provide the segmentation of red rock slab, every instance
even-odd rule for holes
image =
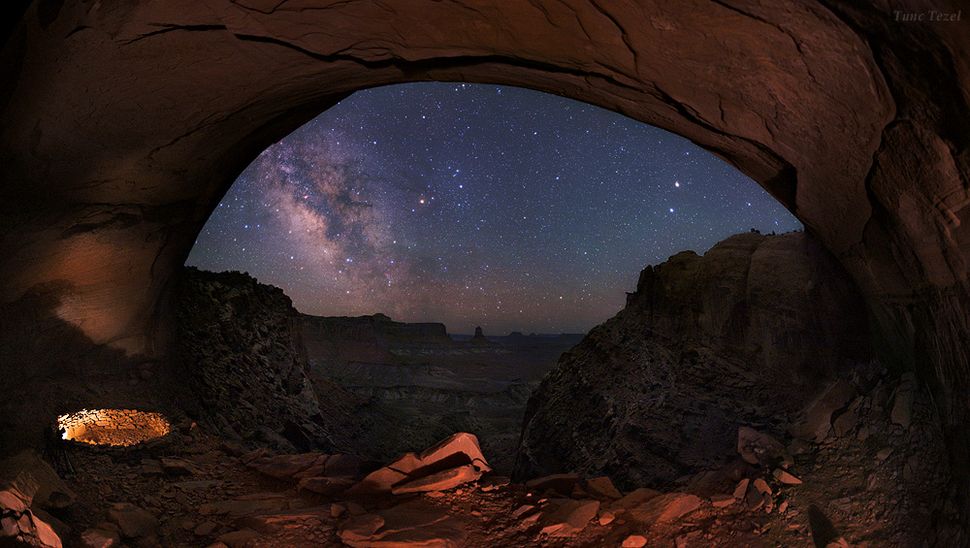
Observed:
[[[410,493],[436,491],[444,491],[475,480],[479,479],[483,473],[474,466],[470,464],[446,470],[400,484],[393,487],[391,492],[396,495]]]
[[[750,482],[750,478],[744,478],[738,482],[733,492],[734,498],[740,500],[744,498],[747,492]]]
[[[15,488],[11,487],[0,491],[0,510],[10,510],[17,513],[23,513],[29,507],[31,500]]]
[[[416,499],[400,505],[372,514],[351,518],[342,526],[338,534],[344,543],[353,547],[397,547],[448,548],[462,546],[466,537],[464,522],[449,515],[422,499]]]
[[[267,476],[283,480],[299,479],[304,477],[319,476],[325,475],[325,465],[329,456],[321,453],[304,453],[302,454],[280,455],[268,455],[260,456],[247,463],[246,465]]]
[[[790,485],[797,485],[802,483],[802,480],[790,473],[782,469],[778,468],[773,471],[773,475],[776,480],[783,484]]]
[[[326,505],[289,512],[248,516],[239,519],[235,522],[237,526],[254,530],[262,534],[270,534],[285,530],[333,529],[333,519],[331,513],[331,505]]]
[[[492,471],[480,450],[477,437],[472,434],[460,432],[453,435],[418,454],[408,452],[392,463],[365,476],[360,483],[349,490],[350,494],[374,493],[391,491],[394,486],[440,472],[444,469],[470,464],[480,472]]]
[[[618,511],[629,510],[647,501],[660,495],[660,492],[649,488],[638,488],[610,504],[609,507],[611,510]]]
[[[466,456],[470,462],[484,472],[492,471],[481,451],[477,437],[473,434],[463,432],[459,432],[423,451],[417,457],[423,467],[442,461],[460,453]]]
[[[702,505],[702,500],[694,495],[682,493],[667,493],[655,497],[630,509],[628,513],[633,519],[645,523],[663,523],[672,522],[698,509]]]
[[[644,536],[640,535],[630,535],[625,538],[621,545],[622,548],[641,548],[647,545],[647,540]]]
[[[394,485],[403,482],[408,478],[408,474],[386,466],[372,472],[366,476],[358,483],[348,490],[348,494],[361,494],[387,492],[391,490]]]
[[[541,533],[554,537],[567,537],[574,536],[583,530],[592,518],[596,516],[600,506],[600,502],[595,500],[558,499],[550,502],[550,511],[546,512],[540,517]]]
[[[609,477],[602,476],[586,480],[584,488],[591,496],[601,499],[618,499],[622,498],[622,494],[613,484]]]
[[[712,505],[716,508],[722,508],[730,506],[736,503],[737,499],[732,495],[722,494],[711,496],[711,501]]]

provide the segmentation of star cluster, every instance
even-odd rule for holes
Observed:
[[[240,270],[284,289],[301,312],[319,315],[360,315],[381,312],[402,321],[442,321],[452,332],[468,333],[478,324],[494,335],[514,330],[529,332],[583,332],[618,312],[645,264],[656,264],[684,248],[702,252],[728,235],[752,229],[782,232],[802,228],[798,221],[757,184],[721,160],[681,137],[585,103],[524,89],[470,84],[422,83],[377,88],[356,93],[265,150],[240,176],[210,217],[186,263],[208,270]]]

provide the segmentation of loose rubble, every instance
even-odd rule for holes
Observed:
[[[421,452],[408,453],[383,466],[341,453],[248,451],[183,421],[175,425],[179,443],[119,452],[74,444],[65,449],[75,474],[65,480],[37,454],[22,454],[0,463],[0,536],[34,546],[270,546],[319,545],[376,546],[803,546],[823,538],[823,546],[910,545],[932,537],[942,545],[959,545],[962,539],[937,423],[923,390],[910,379],[895,380],[883,373],[847,381],[853,389],[832,387],[793,419],[798,423],[813,422],[800,439],[763,431],[758,425],[742,424],[734,431],[736,450],[724,456],[724,464],[692,473],[667,486],[619,489],[609,476],[563,472],[518,483],[494,474],[473,433],[457,433]]]

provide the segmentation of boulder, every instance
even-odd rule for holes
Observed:
[[[0,491],[0,545],[28,545],[60,548],[62,544],[59,536],[49,524],[31,511],[32,497],[37,491],[37,483],[31,481],[29,476],[18,475],[16,485],[7,484],[5,488]],[[21,487],[27,494],[21,491]]]
[[[452,487],[468,481],[473,481],[491,469],[482,453],[476,435],[461,432],[451,436],[418,454],[407,453],[394,462],[369,474],[349,490],[350,494],[391,492],[396,488],[426,477],[435,476],[428,485],[436,483],[442,485],[461,479],[461,483],[455,483]],[[446,472],[448,469],[463,469],[457,472]],[[422,485],[417,483],[411,486]]]
[[[613,484],[609,477],[605,476],[592,478],[585,481],[584,487],[587,493],[598,499],[617,499],[622,498],[622,494]]]
[[[27,450],[19,453],[0,462],[0,489],[9,486],[14,486],[21,493],[29,497],[31,501],[30,505],[35,505],[45,509],[57,509],[64,508],[72,504],[76,498],[75,493],[64,483],[51,466],[34,451]]]

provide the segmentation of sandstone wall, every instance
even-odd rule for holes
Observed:
[[[894,10],[957,12],[960,0],[913,0],[904,6],[843,0],[586,2],[577,0],[525,2],[348,2],[323,4],[245,0],[175,0],[164,2],[33,1],[16,24],[2,27],[0,110],[0,296],[10,325],[34,335],[30,351],[13,346],[10,370],[25,377],[77,379],[106,361],[123,368],[165,358],[171,350],[171,286],[208,215],[232,180],[263,148],[354,90],[417,79],[514,84],[573,97],[678,133],[719,154],[760,183],[798,216],[849,272],[868,301],[882,358],[899,369],[913,369],[930,385],[947,424],[948,438],[965,492],[970,493],[970,469],[967,465],[970,375],[970,206],[970,37],[965,22],[899,22]],[[50,394],[50,403],[75,397],[65,382],[44,382],[27,389],[18,381],[6,390]],[[71,334],[67,353],[40,343],[53,328]],[[35,297],[50,307],[41,315],[22,305]]]
[[[561,357],[558,368],[546,376],[528,403],[516,471],[520,477],[575,470],[587,475],[607,474],[626,487],[666,485],[681,476],[718,464],[734,456],[738,425],[757,425],[782,437],[790,417],[815,396],[817,388],[870,358],[866,316],[862,300],[847,275],[820,245],[802,232],[770,237],[753,233],[728,237],[702,256],[682,251],[661,265],[645,268],[625,308],[609,321],[593,329],[581,343]]]
[[[177,310],[178,322],[177,341],[183,380],[196,395],[197,407],[192,410],[223,434],[233,439],[253,440],[291,450],[334,449],[331,434],[339,417],[325,416],[307,374],[307,365],[298,327],[299,315],[281,289],[259,283],[248,275],[234,272],[216,274],[187,267],[179,284]]]

